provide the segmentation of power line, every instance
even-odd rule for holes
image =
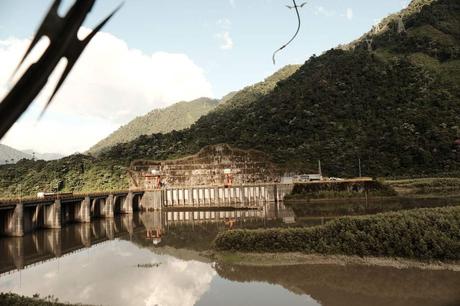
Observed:
[[[285,5],[290,9],[295,9],[297,17],[298,23],[298,25],[295,33],[289,41],[278,49],[273,53],[272,58],[273,64],[275,64],[276,63],[275,58],[276,54],[280,51],[282,50],[290,44],[295,38],[298,34],[300,30],[301,25],[301,21],[299,11],[298,9],[303,7],[303,6],[307,4],[307,2],[302,3],[301,5],[297,5],[296,1],[294,0],[293,1],[293,6]]]

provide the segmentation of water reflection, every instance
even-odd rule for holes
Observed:
[[[44,230],[19,238],[0,238],[0,291],[11,291],[30,296],[38,292],[42,297],[51,294],[64,301],[103,305],[272,305],[452,305],[460,301],[460,277],[458,272],[439,271],[403,270],[388,268],[349,266],[317,265],[275,267],[246,267],[213,263],[199,252],[207,249],[218,232],[230,228],[250,228],[297,225],[298,220],[291,209],[280,204],[262,205],[257,210],[225,211],[167,211],[126,215],[111,219],[100,219],[88,224],[72,224],[60,230]],[[326,220],[315,218],[305,223],[317,224]]]
[[[324,306],[347,305],[365,306],[370,305],[403,305],[407,306],[414,305],[460,305],[460,273],[449,271],[435,271],[415,269],[400,269],[388,267],[381,267],[325,265],[302,265],[267,267],[240,266],[219,264],[215,268],[220,276],[233,281],[242,282],[264,282],[280,284],[285,288],[296,294],[308,294]]]

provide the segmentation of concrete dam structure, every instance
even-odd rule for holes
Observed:
[[[239,209],[254,209],[268,202],[281,202],[292,190],[293,184],[281,184],[279,171],[263,152],[235,149],[225,144],[205,147],[194,155],[175,160],[157,161],[140,160],[132,162],[129,172],[131,179],[130,189],[123,191],[111,191],[88,194],[69,194],[63,195],[55,194],[42,198],[27,198],[12,200],[0,200],[0,236],[20,236],[38,229],[59,228],[70,223],[87,223],[96,218],[111,218],[119,214],[132,214],[135,210],[150,211],[166,209],[179,209],[200,210],[212,208]]]
[[[145,190],[157,189],[164,186],[169,188],[178,187],[221,186],[274,183],[280,181],[280,170],[273,164],[265,153],[254,150],[244,150],[233,148],[226,144],[206,146],[196,154],[179,159],[162,161],[140,160],[133,161],[130,166],[131,188],[137,188]]]

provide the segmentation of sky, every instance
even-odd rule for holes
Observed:
[[[121,126],[153,109],[165,107],[183,100],[187,101],[203,96],[219,98],[228,93],[260,81],[287,64],[303,64],[313,53],[317,55],[340,44],[347,43],[359,37],[384,17],[407,6],[408,0],[369,1],[365,0],[310,0],[300,11],[302,23],[300,32],[294,42],[277,55],[276,66],[271,61],[272,53],[290,39],[297,26],[296,12],[285,7],[293,2],[289,0],[125,0],[121,9],[92,41],[80,58],[44,116],[38,121],[39,115],[65,65],[65,59],[60,63],[44,89],[27,111],[0,142],[20,150],[29,149],[42,153],[49,152],[65,154],[83,152]],[[52,1],[48,0],[0,0],[0,100],[25,69],[40,56],[47,46],[46,38],[39,43],[28,60],[12,79],[12,74]],[[82,38],[114,9],[122,0],[98,0],[84,23],[78,37]],[[74,1],[63,0],[59,12],[63,16]]]

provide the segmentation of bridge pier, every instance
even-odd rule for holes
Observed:
[[[109,195],[103,200],[102,201],[103,205],[102,210],[102,217],[109,218],[113,218],[114,216],[114,197],[111,193],[111,195]]]
[[[123,200],[121,208],[121,213],[128,214],[132,214],[133,212],[133,200],[134,196],[132,192],[128,192],[128,193],[124,199]]]
[[[53,204],[44,207],[44,227],[47,228],[61,228],[62,223],[61,222],[61,201],[60,199],[56,199]]]
[[[75,210],[75,221],[83,223],[89,223],[91,220],[90,205],[91,201],[89,197],[87,195],[80,203],[76,205]]]
[[[17,204],[14,210],[9,217],[7,221],[7,225],[5,229],[5,233],[9,236],[12,236],[19,237],[24,235],[24,208],[22,203],[18,203],[20,204]]]

